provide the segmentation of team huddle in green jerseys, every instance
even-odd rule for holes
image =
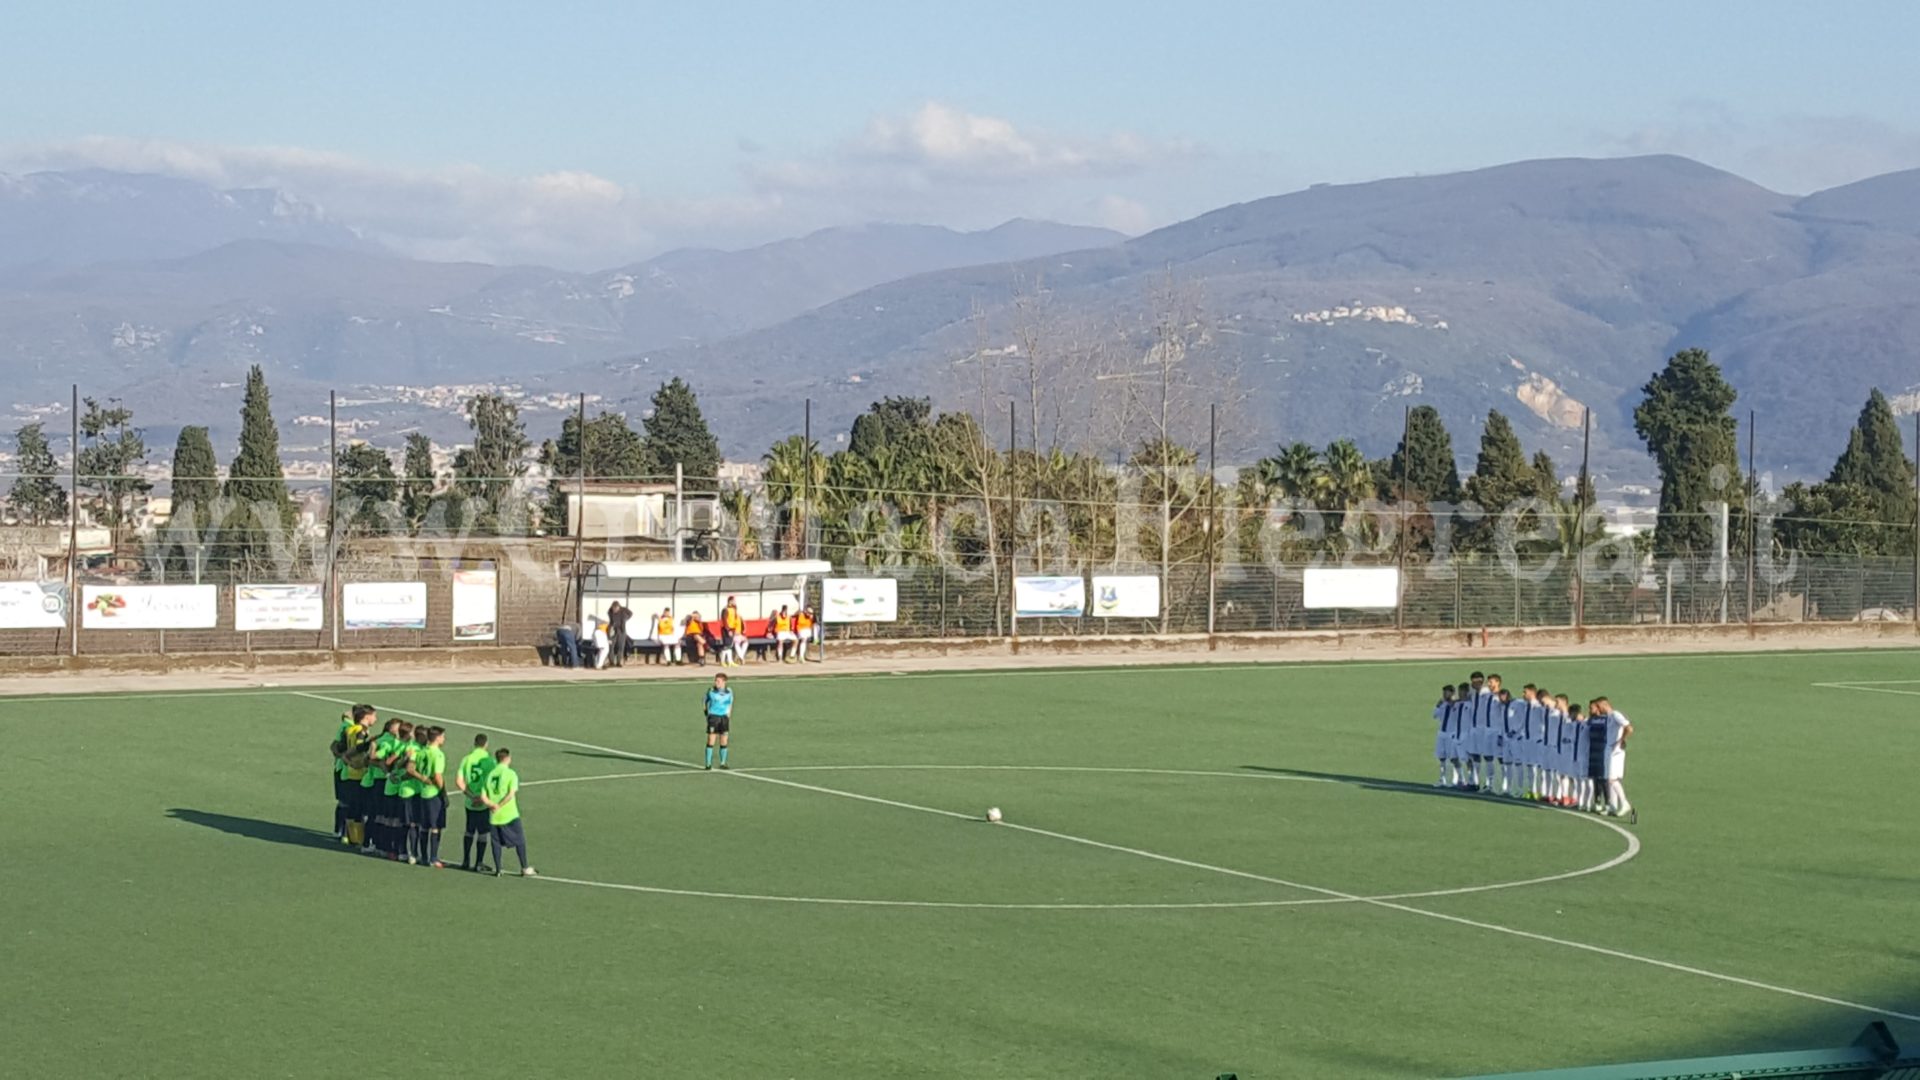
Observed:
[[[389,719],[381,723],[373,706],[361,704],[342,717],[339,732],[331,747],[336,795],[335,834],[343,845],[358,846],[363,853],[415,865],[443,868],[440,846],[452,790],[462,795],[466,812],[460,869],[500,874],[504,849],[514,848],[523,876],[536,876],[528,859],[518,800],[519,781],[509,749],[489,750],[487,734],[476,734],[472,749],[448,777],[444,728]],[[486,865],[490,847],[493,867]]]

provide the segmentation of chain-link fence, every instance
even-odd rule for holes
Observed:
[[[1395,606],[1366,609],[1307,606],[1307,564],[1268,566],[1111,563],[1094,567],[1052,569],[1051,574],[1145,578],[1155,582],[1162,600],[1158,617],[1101,617],[1093,604],[1074,616],[1016,616],[1011,576],[999,565],[843,568],[837,576],[892,578],[898,584],[895,621],[829,626],[828,640],[1065,637],[1388,629],[1455,630],[1588,626],[1648,626],[1906,621],[1915,618],[1915,567],[1911,558],[1803,557],[1751,567],[1715,559],[1644,560],[1636,577],[1586,572],[1561,559],[1515,564],[1494,560],[1408,561]],[[224,654],[549,646],[557,627],[577,619],[571,543],[508,545],[471,543],[461,556],[376,549],[348,550],[336,564],[333,584],[313,578],[310,621],[300,629],[242,629],[240,585],[204,586],[203,625],[184,629],[105,628],[85,611],[65,613],[57,626],[0,630],[0,656],[122,656],[171,653]],[[420,601],[409,625],[354,624],[351,608],[355,585],[418,584]],[[462,588],[492,589],[493,626],[481,636],[460,637],[457,593]],[[96,605],[136,575],[83,574],[75,605]],[[462,570],[481,570],[480,585],[456,583]],[[607,555],[607,547],[583,550],[588,564]],[[703,573],[698,562],[685,564],[690,579]]]

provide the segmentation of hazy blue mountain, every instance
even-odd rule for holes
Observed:
[[[1534,161],[1451,175],[1323,187],[1220,209],[1110,248],[890,282],[760,331],[568,373],[559,382],[627,385],[635,402],[662,376],[681,373],[732,388],[731,451],[757,452],[764,431],[792,428],[795,397],[814,396],[819,430],[837,430],[879,395],[928,391],[965,401],[952,376],[954,361],[973,352],[984,332],[1001,349],[1010,344],[1008,305],[1017,281],[1046,280],[1053,311],[1101,325],[1135,328],[1134,348],[1144,352],[1148,297],[1169,272],[1200,295],[1210,339],[1194,360],[1247,394],[1228,451],[1247,456],[1296,437],[1319,443],[1353,433],[1376,455],[1391,448],[1407,404],[1436,404],[1468,454],[1488,408],[1509,412],[1531,446],[1545,446],[1564,467],[1577,462],[1580,417],[1591,406],[1601,466],[1643,478],[1648,471],[1629,419],[1640,386],[1672,350],[1697,344],[1714,350],[1763,419],[1763,463],[1780,472],[1825,470],[1870,385],[1899,392],[1920,385],[1912,285],[1920,270],[1920,244],[1895,228],[1813,216],[1792,198],[1683,158]]]
[[[1920,168],[1882,175],[1807,196],[1795,204],[1795,210],[1810,217],[1920,233]]]
[[[321,244],[356,250],[377,249],[349,227],[329,219],[321,209],[272,190],[243,189],[223,191],[198,182],[154,175],[85,170],[0,176],[0,274],[27,269],[69,268],[104,261],[153,260],[185,256],[235,241],[253,239]]]

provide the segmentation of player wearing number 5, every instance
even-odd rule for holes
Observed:
[[[733,706],[733,692],[729,689],[726,675],[720,674],[715,677],[712,687],[706,692],[703,707],[706,723],[707,736],[705,752],[705,769],[713,769],[716,746],[718,750],[719,767],[724,770],[729,768],[727,761],[731,711]]]

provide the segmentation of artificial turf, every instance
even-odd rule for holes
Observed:
[[[1875,1014],[1780,989],[1920,1015],[1920,873],[1915,861],[1920,680],[1915,653],[1500,660],[1506,678],[1612,698],[1637,724],[1626,787],[1643,812],[1638,855],[1604,872],[1512,888],[1356,904],[1343,898],[1437,892],[1562,874],[1608,862],[1628,849],[1622,834],[1577,815],[1432,793],[1430,701],[1467,663],[1423,662],[789,678],[740,673],[732,774],[682,769],[700,754],[699,683],[661,680],[524,687],[342,685],[307,692],[0,700],[7,755],[0,882],[0,1073],[25,1077],[311,1077],[413,1071],[532,1076],[927,1077],[1427,1077],[1845,1043]],[[341,707],[321,698],[355,699],[448,721],[451,760],[483,729],[513,750],[536,881],[407,868],[348,853],[331,839],[327,754]],[[1040,833],[977,821],[988,805]],[[458,857],[458,810],[443,849]]]

